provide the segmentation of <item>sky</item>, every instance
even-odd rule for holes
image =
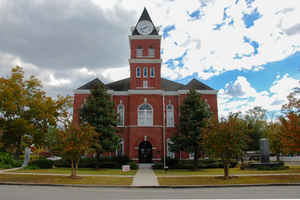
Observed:
[[[129,77],[129,44],[128,37],[131,27],[136,25],[144,7],[146,7],[155,25],[160,27],[161,41],[162,77],[185,84],[195,78],[218,91],[218,105],[220,117],[226,116],[231,112],[244,112],[256,106],[260,106],[267,110],[271,116],[278,114],[283,104],[287,103],[286,97],[295,87],[299,86],[300,74],[300,1],[296,0],[162,0],[30,0],[0,0],[0,77],[9,77],[11,69],[18,64],[23,68],[27,77],[33,75],[40,79],[48,95],[54,97],[58,95],[73,95],[73,90],[97,77],[105,83],[107,83]]]

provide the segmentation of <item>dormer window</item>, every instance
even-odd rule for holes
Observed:
[[[148,75],[148,69],[149,68],[145,67],[143,69],[143,76],[145,79]]]
[[[155,50],[151,45],[148,49],[148,53],[149,57],[154,57],[155,55]]]
[[[155,67],[151,67],[150,70],[150,77],[153,78],[155,77]]]
[[[142,57],[143,55],[143,50],[142,46],[138,46],[136,50],[136,57]]]
[[[141,68],[138,66],[136,69],[136,78],[140,78],[141,76]]]

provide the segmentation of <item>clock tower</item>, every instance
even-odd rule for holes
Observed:
[[[130,67],[130,89],[139,90],[160,89],[161,75],[161,61],[160,55],[161,35],[159,35],[159,28],[155,27],[145,7],[143,12],[136,25],[136,26],[131,29],[131,35],[129,35],[130,49],[130,57],[129,61]]]

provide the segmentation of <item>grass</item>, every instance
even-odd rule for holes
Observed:
[[[99,169],[83,168],[79,168],[77,172],[78,175],[135,175],[136,171],[137,170],[131,170],[128,172],[122,172],[122,170],[120,169]],[[55,168],[51,169],[37,169],[33,170],[25,169],[15,171],[15,172],[29,173],[44,173],[63,174],[70,174],[71,172],[71,168]]]
[[[300,183],[300,175],[281,175],[279,176],[252,176],[234,177],[230,179],[224,180],[223,177],[158,177],[159,184],[162,185],[212,185],[243,184],[261,184],[282,183]]]
[[[196,171],[181,169],[169,169],[166,174],[164,170],[154,170],[156,175],[159,176],[170,176],[175,175],[173,176],[180,175],[178,176],[185,175],[223,175],[225,171],[221,168],[216,168],[218,169],[200,169]],[[250,174],[279,174],[300,173],[300,166],[290,166],[290,168],[285,170],[240,170],[240,168],[230,168],[229,173],[231,175]]]
[[[25,183],[46,184],[78,184],[99,185],[113,185],[126,186],[131,185],[132,181],[132,177],[82,177],[74,179],[71,178],[67,176],[63,176],[43,175],[33,175],[13,174],[0,174],[0,178],[1,182],[10,182]]]

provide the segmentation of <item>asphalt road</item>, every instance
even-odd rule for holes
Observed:
[[[146,188],[90,188],[65,187],[31,186],[16,186],[0,185],[0,200],[62,200],[77,200],[124,199],[199,199],[203,198],[207,199],[211,198],[216,199],[236,198],[241,199],[249,198],[253,199],[282,198],[286,199],[289,198],[300,199],[300,186],[253,187],[231,188],[198,188],[176,189],[160,188],[156,189]]]

